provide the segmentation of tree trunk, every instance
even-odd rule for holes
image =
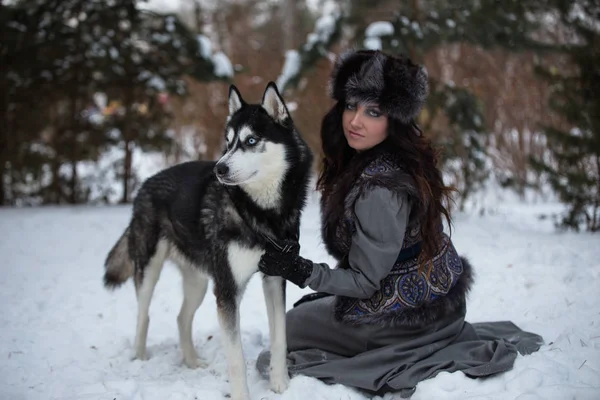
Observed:
[[[196,34],[201,34],[203,30],[202,11],[201,7],[200,0],[195,0],[194,3],[194,8],[195,26],[195,30]]]
[[[132,164],[132,156],[131,141],[129,138],[129,132],[124,131],[125,143],[125,156],[124,160],[123,181],[123,196],[121,200],[122,204],[128,203],[129,199],[129,183],[131,174]]]
[[[47,194],[43,200],[44,203],[53,204],[59,204],[62,196],[61,194],[60,175],[59,168],[60,170],[60,164],[55,158],[51,163],[51,182],[49,190]]]
[[[124,143],[125,153],[123,173],[123,196],[120,203],[128,203],[130,199],[130,187],[132,172],[132,165],[133,151],[135,144],[136,137],[134,135],[134,121],[131,120],[135,117],[132,111],[132,105],[134,102],[134,87],[124,87],[123,105],[125,112],[122,130],[122,135]]]
[[[0,206],[4,206],[6,201],[5,190],[7,189],[5,186],[6,179],[5,178],[5,165],[4,156],[0,155],[0,180],[1,178],[0,187]]]
[[[5,174],[8,172],[6,167],[8,156],[8,151],[7,119],[7,115],[6,108],[4,108],[4,104],[2,104],[1,116],[2,120],[0,123],[0,206],[6,205],[6,198],[9,191],[6,183],[7,181]]]
[[[407,45],[410,59],[417,63],[421,63],[424,61],[417,57],[417,51],[414,43],[410,42],[408,46]],[[413,19],[419,22],[421,22],[421,12],[420,7],[419,0],[412,0],[413,15]]]
[[[69,187],[70,191],[68,199],[70,204],[77,204],[77,186],[78,182],[77,175],[77,154],[78,150],[77,135],[80,128],[80,121],[78,117],[78,109],[79,83],[76,81],[71,97],[71,122],[69,131],[68,142],[67,144],[70,148],[65,155],[66,157],[70,158],[71,170],[71,177],[69,183]]]
[[[296,26],[297,16],[297,0],[284,0],[283,5],[283,24],[284,28],[283,31],[283,50],[285,51],[293,49],[296,47],[296,38],[297,30]]]
[[[89,83],[85,81],[85,64],[81,61],[73,66],[74,70],[74,80],[71,95],[71,105],[70,144],[70,150],[69,155],[71,167],[71,178],[69,184],[70,193],[69,194],[69,203],[74,204],[78,203],[78,185],[77,166],[79,158],[79,152],[78,137],[82,128],[82,121],[80,115],[85,102],[84,98],[86,93],[85,86]],[[82,40],[81,21],[77,26],[75,33],[75,45],[76,53],[84,53],[84,48],[82,45]],[[74,11],[78,14],[82,11],[83,3],[78,3]]]
[[[125,108],[124,122],[122,128],[123,129],[122,134],[124,142],[125,154],[123,170],[123,196],[120,202],[124,204],[129,202],[130,188],[130,183],[132,171],[132,154],[134,143],[134,138],[132,134],[132,125],[131,118],[133,118],[131,108],[133,101],[133,89],[130,87],[126,87],[124,93],[124,101],[123,105]]]
[[[0,206],[6,205],[9,197],[10,190],[9,183],[6,175],[11,173],[7,165],[11,155],[11,141],[15,141],[8,135],[9,129],[9,112],[8,110],[9,100],[7,74],[7,67],[4,65],[0,67],[0,120]]]
[[[71,165],[72,174],[70,184],[70,201],[68,201],[72,204],[76,204],[78,201],[78,191],[77,184],[78,180],[77,175],[77,160],[76,162],[73,158]]]
[[[227,54],[232,54],[231,37],[227,19],[228,14],[230,11],[230,5],[226,5],[217,9],[215,13],[216,19],[216,26],[218,34],[218,42],[220,46],[220,50]]]
[[[600,231],[600,212],[599,214],[600,208],[600,155],[595,155],[596,167],[596,171],[599,179],[596,181],[598,186],[596,189],[596,198],[592,205],[593,211],[593,220],[592,227],[589,231],[594,232]]]

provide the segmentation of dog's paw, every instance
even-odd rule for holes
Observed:
[[[286,374],[276,374],[271,371],[270,378],[270,385],[272,390],[276,393],[282,394],[288,387],[290,382],[290,380],[286,370]]]
[[[233,393],[225,395],[226,398],[233,400],[251,400],[249,393],[248,393],[244,391],[243,392]]]
[[[149,358],[146,351],[136,351],[131,358],[132,362],[134,360],[147,361]]]
[[[208,364],[202,360],[197,357],[192,357],[194,358],[184,358],[183,362],[188,368],[192,369],[196,369],[200,368],[203,369],[208,367]]]

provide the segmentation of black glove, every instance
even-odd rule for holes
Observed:
[[[262,256],[259,262],[259,270],[266,275],[273,276],[280,276],[303,288],[306,281],[312,273],[313,267],[313,262],[304,258],[299,255],[300,246],[297,241],[283,240],[278,241],[267,241],[266,251]]]

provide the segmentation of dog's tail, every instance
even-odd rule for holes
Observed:
[[[104,286],[109,289],[114,289],[120,286],[129,278],[133,276],[134,272],[134,264],[130,256],[128,241],[130,228],[128,227],[110,251],[106,259],[105,263]]]

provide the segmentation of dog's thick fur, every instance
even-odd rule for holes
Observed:
[[[145,181],[133,202],[133,215],[128,227],[109,253],[105,263],[104,283],[107,288],[117,287],[133,276],[138,302],[138,316],[135,343],[135,357],[146,360],[146,343],[149,321],[148,312],[153,292],[165,260],[169,259],[178,266],[183,276],[183,303],[177,320],[184,363],[192,369],[201,366],[193,344],[191,328],[194,315],[205,295],[209,277],[213,282],[232,388],[231,399],[249,399],[240,335],[239,305],[248,280],[258,269],[258,262],[264,251],[266,236],[276,239],[298,238],[301,212],[305,205],[313,155],[296,129],[287,108],[274,83],[270,82],[265,90],[261,104],[246,104],[233,84],[229,92],[229,115],[225,130],[227,147],[219,162],[189,162],[166,169]],[[263,287],[266,301],[271,339],[271,386],[277,393],[286,390],[289,381],[286,363],[285,300],[285,281],[279,277],[263,277]]]

